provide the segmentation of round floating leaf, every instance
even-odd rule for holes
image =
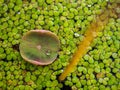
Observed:
[[[32,30],[28,32],[23,36],[23,37],[20,44],[20,53],[23,58],[27,61],[34,64],[39,65],[46,65],[51,63],[56,59],[60,45],[60,42],[57,36],[53,33],[49,31],[45,30]]]

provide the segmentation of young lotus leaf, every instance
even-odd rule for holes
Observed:
[[[57,36],[53,33],[49,31],[45,30],[32,30],[28,32],[23,36],[23,37],[20,44],[20,48],[19,46],[20,50],[21,56],[27,61],[34,64],[39,65],[46,65],[51,63],[56,59],[60,45],[60,42]]]

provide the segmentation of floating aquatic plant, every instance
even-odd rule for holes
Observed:
[[[32,30],[28,32],[24,35],[20,44],[20,52],[22,57],[27,61],[34,64],[39,65],[46,65],[51,63],[56,59],[58,50],[59,50],[60,44],[58,37],[53,33],[49,31],[45,30]]]
[[[74,73],[71,73],[71,76],[68,76],[64,82],[58,82],[57,77],[64,70],[61,70],[68,62],[67,58],[71,57],[71,55],[75,49],[75,44],[76,44],[84,38],[80,35],[85,32],[85,29],[93,19],[94,14],[100,14],[101,9],[105,8],[108,3],[115,2],[120,0],[53,0],[53,2],[50,0],[0,0],[0,90],[120,90],[120,74],[119,70],[120,66],[120,36],[120,5],[116,8],[117,12],[118,18],[113,18],[115,17],[110,18],[108,23],[105,27],[104,31],[100,32],[97,37],[93,42],[91,46],[90,51],[88,51],[87,55],[83,56],[83,57],[77,66]],[[62,45],[60,49],[59,58],[55,62],[50,65],[42,66],[37,66],[26,62],[22,59],[18,49],[19,43],[21,39],[21,36],[29,30],[33,30],[35,29],[42,29],[49,30],[53,32],[58,34]],[[114,9],[111,13],[115,11]]]

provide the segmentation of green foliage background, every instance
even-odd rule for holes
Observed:
[[[0,0],[0,90],[68,90],[109,90],[120,90],[120,18],[116,19],[111,17],[108,24],[102,32],[100,32],[98,36],[94,41],[89,49],[88,53],[81,59],[75,71],[68,76],[64,82],[59,82],[58,77],[63,71],[65,67],[69,62],[69,60],[74,52],[77,48],[78,43],[82,40],[84,36],[84,32],[85,32],[87,28],[94,19],[96,15],[100,14],[101,12],[106,6],[108,2],[112,2],[112,0],[55,0]],[[21,38],[26,32],[30,30],[34,30],[35,29],[42,29],[49,30],[55,33],[60,38],[61,45],[58,58],[55,62],[47,66],[39,66],[33,65],[23,60],[19,52],[19,46]],[[120,12],[120,8],[118,8],[116,12]]]

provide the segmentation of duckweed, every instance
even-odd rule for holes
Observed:
[[[88,51],[79,62],[74,72],[70,73],[67,77],[63,82],[59,82],[58,77],[62,73],[64,68],[69,64],[69,60],[77,49],[78,44],[83,40],[85,32],[90,25],[92,21],[94,21],[96,16],[100,14],[102,10],[103,10],[107,7],[112,8],[113,6],[119,6],[119,0],[62,0],[0,0],[0,90],[120,90],[120,83],[119,85],[120,78],[120,59],[119,61],[120,55],[120,26],[119,11],[120,11],[119,7],[116,8],[116,14],[110,13],[111,16],[108,22],[103,31],[101,31],[98,35],[93,41]],[[39,66],[33,65],[23,60],[20,54],[19,47],[20,42],[23,35],[27,32],[36,29],[41,29],[48,30],[54,33],[59,37],[61,45],[60,49],[59,54],[56,61],[49,65],[45,66]],[[112,2],[116,2],[115,4],[111,6]]]

